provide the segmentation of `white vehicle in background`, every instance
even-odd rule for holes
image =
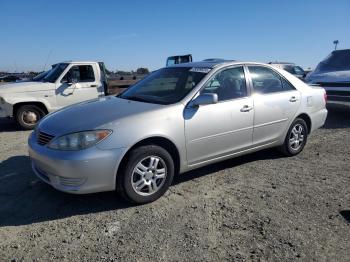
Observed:
[[[342,50],[336,50],[334,51],[322,61],[318,65],[314,71],[308,74],[305,80],[308,84],[321,86],[326,90],[329,103],[338,104],[345,104],[350,105],[350,49],[346,49]]]
[[[104,64],[100,62],[90,62],[70,61],[56,64],[52,66],[52,69],[39,75],[30,81],[10,84],[0,86],[0,117],[13,117],[20,126],[25,129],[33,129],[37,123],[41,119],[47,114],[72,104],[107,95],[107,81]]]

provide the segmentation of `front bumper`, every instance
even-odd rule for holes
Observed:
[[[5,103],[4,104],[0,104],[0,117],[12,117],[13,113],[13,106],[11,104]]]
[[[116,172],[125,149],[120,149],[102,150],[96,147],[89,148],[84,150],[76,151],[64,151],[52,150],[36,143],[36,140],[32,132],[28,140],[29,150],[29,155],[31,159],[33,171],[40,179],[49,184],[58,190],[65,192],[79,194],[92,193],[106,191],[115,190],[115,184]]]

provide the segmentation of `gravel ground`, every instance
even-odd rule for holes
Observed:
[[[303,152],[295,157],[285,159],[273,150],[267,150],[202,168],[177,177],[167,194],[154,203],[141,206],[129,206],[112,192],[80,196],[61,193],[38,180],[31,171],[27,151],[26,140],[30,132],[18,131],[14,125],[5,120],[0,120],[0,260],[34,260],[45,261],[52,260],[75,261],[97,260],[114,261],[259,261],[350,261],[350,108],[335,108],[330,111],[325,127],[312,134]]]

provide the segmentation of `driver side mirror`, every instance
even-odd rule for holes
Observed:
[[[72,85],[78,82],[77,79],[72,76],[72,74],[68,73],[67,76],[67,84]]]
[[[198,96],[193,100],[192,101],[191,105],[197,107],[203,105],[215,104],[218,103],[218,95],[215,93],[203,93]]]
[[[70,72],[67,72],[66,76],[63,78],[61,82],[64,83],[69,84],[67,85],[72,85],[78,82],[76,78],[72,76],[74,75],[69,71]]]

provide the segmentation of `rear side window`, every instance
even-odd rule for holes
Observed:
[[[248,67],[250,74],[255,94],[256,93],[266,94],[278,92],[294,90],[295,88],[287,81],[274,71],[268,68],[259,66],[250,66]]]
[[[280,79],[282,79],[282,83],[283,89],[284,91],[288,91],[295,90],[294,86],[291,85],[288,81],[283,78]]]

